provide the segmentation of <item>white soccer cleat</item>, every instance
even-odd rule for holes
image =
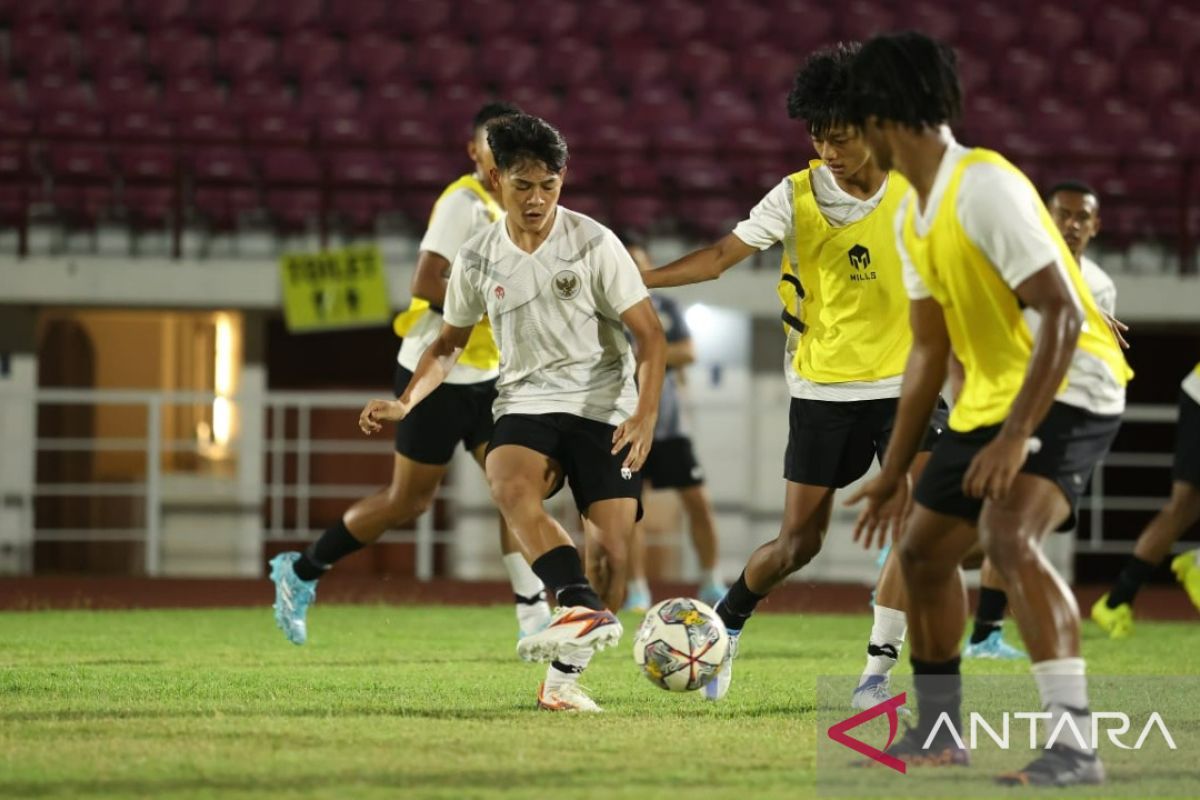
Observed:
[[[544,681],[539,687],[537,705],[539,709],[551,711],[585,712],[598,713],[603,711],[580,685],[573,682],[565,684],[555,690],[547,690]]]
[[[520,639],[517,645],[517,653],[522,660],[529,661],[547,662],[559,659],[562,655],[573,653],[586,648],[593,648],[598,651],[617,644],[623,632],[622,626],[615,615],[607,610],[596,610],[581,606],[559,607],[545,628]]]
[[[855,690],[852,696],[851,707],[856,710],[867,710],[891,699],[892,695],[890,691],[888,676],[884,675],[869,675]],[[897,712],[902,716],[911,716],[911,712],[906,706],[901,706]]]
[[[732,661],[736,658],[740,636],[740,631],[728,631],[729,643],[725,658],[718,674],[703,687],[703,692],[706,699],[710,701],[718,701],[724,698],[728,691],[732,680]]]

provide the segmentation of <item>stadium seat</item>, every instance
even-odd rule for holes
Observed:
[[[708,25],[708,14],[705,4],[691,0],[663,0],[650,5],[646,29],[654,38],[673,47],[680,47],[698,41],[698,36]]]
[[[576,144],[572,144],[572,140],[568,140],[568,144],[574,149],[604,158],[609,158],[615,155],[646,155],[650,145],[649,133],[616,122],[610,121],[587,126],[580,135]],[[611,168],[611,163],[606,168]]]
[[[344,230],[354,233],[370,233],[374,231],[379,214],[391,209],[393,205],[390,192],[383,190],[336,190],[331,193],[329,210],[337,225]]]
[[[242,137],[242,130],[236,118],[225,108],[219,109],[203,109],[181,112],[175,119],[175,136],[178,141],[200,146],[213,146],[238,143]]]
[[[193,5],[191,12],[191,20],[198,29],[216,38],[218,44],[228,33],[248,24],[255,4],[244,0],[204,0]]]
[[[166,83],[162,88],[161,102],[163,110],[174,116],[200,111],[220,111],[226,109],[225,93],[218,84],[203,76],[190,76]]]
[[[738,60],[752,56],[756,50],[763,46],[771,28],[776,22],[770,11],[761,4],[750,0],[732,0],[721,4],[719,14],[708,14],[708,22],[704,37],[707,41],[726,43],[737,49]],[[735,20],[737,24],[730,24],[730,20]]]
[[[575,35],[582,30],[580,19],[580,10],[581,4],[565,3],[560,0],[525,0],[517,5],[517,17],[514,30],[537,30],[541,36],[544,44],[551,45],[560,38]]]
[[[259,146],[306,146],[311,140],[311,127],[308,119],[296,111],[264,111],[262,112],[248,112],[245,116],[245,133],[247,141]]]
[[[232,148],[211,148],[192,151],[189,159],[191,176],[198,187],[247,188],[256,183],[256,177],[246,152]]]
[[[601,44],[617,44],[634,34],[645,30],[647,23],[647,13],[645,5],[634,0],[597,0],[586,5],[581,16],[581,29]]]
[[[321,192],[314,189],[268,189],[265,193],[264,206],[275,229],[281,233],[296,233],[308,230],[314,221],[319,219],[322,211]]]
[[[775,44],[793,54],[790,59],[793,69],[799,66],[799,58],[794,54],[803,53],[836,42],[839,37],[836,27],[836,17],[829,6],[810,0],[781,0],[770,4],[772,23],[766,34]]]
[[[109,114],[108,127],[111,138],[116,141],[145,142],[170,142],[174,137],[174,125],[158,111],[152,108],[127,108]]]
[[[632,99],[626,113],[629,124],[650,130],[658,126],[674,123],[689,123],[693,118],[691,107],[678,92],[664,87],[644,87]]]
[[[310,83],[321,79],[330,77],[339,71],[341,67],[342,47],[340,42],[325,33],[314,30],[301,30],[293,33],[282,39],[280,47],[280,66],[285,77],[300,83]]]
[[[315,187],[323,181],[324,173],[321,164],[309,150],[293,148],[282,149],[270,148],[259,152],[256,157],[264,183],[269,188],[276,186],[290,186]]]
[[[356,188],[386,189],[392,186],[395,178],[392,166],[378,153],[372,150],[339,151],[327,159],[326,166],[326,174],[331,185],[335,189],[351,187]]]
[[[66,26],[82,34],[102,27],[119,24],[124,26],[126,11],[126,0],[60,0],[59,6],[62,20]]]
[[[852,41],[864,41],[875,35],[896,29],[896,19],[890,8],[882,3],[865,0],[853,0],[839,8],[838,13],[839,19],[838,30],[842,39]]]
[[[249,188],[231,188],[197,187],[192,196],[192,205],[200,217],[211,231],[229,231],[236,230],[242,217],[260,208],[259,194],[256,190]]]
[[[1179,96],[1163,104],[1161,112],[1157,119],[1161,133],[1185,152],[1193,157],[1200,156],[1200,108],[1191,97]]]
[[[231,113],[243,117],[250,113],[277,112],[287,112],[296,109],[296,102],[291,90],[275,76],[266,76],[238,82],[231,89],[226,101]]]
[[[1014,102],[1028,102],[1033,98],[1041,96],[1049,85],[1053,74],[1049,61],[1031,50],[1023,48],[1013,48],[1005,53],[1001,58],[1002,63],[997,64],[996,71],[998,78],[998,84]]]
[[[29,106],[39,111],[70,108],[81,109],[90,109],[95,106],[94,97],[86,84],[82,83],[72,74],[46,74],[26,81],[25,92]]]
[[[979,53],[980,57],[989,60],[998,58],[1019,41],[1022,33],[1022,23],[1019,15],[1020,10],[1010,5],[1003,5],[987,2],[966,4],[963,8],[960,29],[961,42],[970,44],[970,49]]]
[[[656,153],[665,161],[669,162],[681,157],[712,157],[717,148],[717,142],[711,135],[694,125],[688,124],[669,124],[654,128],[652,132],[652,140]]]
[[[1164,52],[1178,54],[1193,54],[1200,49],[1200,11],[1194,3],[1177,1],[1166,7],[1157,17],[1155,28],[1155,38],[1161,43],[1166,46]]]
[[[664,201],[656,195],[629,195],[621,194],[614,197],[611,210],[611,225],[619,230],[628,230],[642,231],[660,225],[664,217]]]
[[[737,202],[724,197],[696,197],[686,196],[680,200],[680,210],[677,216],[680,225],[694,234],[705,239],[714,240],[729,233],[742,218],[745,211]]]
[[[704,111],[698,118],[697,123],[712,131],[730,132],[746,126],[757,126],[761,112],[746,92],[730,85],[711,87],[702,100]],[[776,94],[771,97],[771,103],[782,109],[786,103]]]
[[[92,109],[70,108],[44,110],[38,117],[37,130],[42,138],[50,140],[102,140],[106,132],[105,120],[100,113]]]
[[[440,129],[424,118],[407,114],[402,111],[397,111],[390,115],[385,114],[376,118],[381,139],[386,148],[404,150],[426,150],[440,148],[443,139]]]
[[[234,84],[254,78],[260,77],[276,68],[276,43],[269,37],[248,28],[241,28],[227,31],[215,39],[214,64],[217,74],[225,80]]]
[[[1041,98],[1030,107],[1026,107],[1023,123],[1031,132],[1042,138],[1050,145],[1057,145],[1071,135],[1084,130],[1087,125],[1087,115],[1068,98],[1049,95]]]
[[[569,115],[570,119],[579,121],[585,124],[598,124],[604,122],[614,122],[622,118],[626,109],[626,102],[620,95],[608,88],[585,86],[574,91],[570,103],[564,108],[564,112]]]
[[[159,31],[187,24],[190,3],[189,0],[127,0],[127,14],[135,28],[144,31]]]
[[[321,145],[337,148],[355,147],[363,148],[375,145],[377,138],[373,123],[369,118],[357,114],[351,115],[338,114],[319,117],[316,121],[316,130],[317,140]]]
[[[1089,109],[1088,118],[1089,125],[1097,131],[1103,131],[1106,138],[1129,151],[1136,146],[1139,140],[1151,132],[1151,121],[1149,115],[1143,110],[1119,97],[1113,96]]]
[[[410,56],[408,46],[398,38],[376,31],[371,31],[360,34],[348,42],[345,51],[345,65],[348,76],[367,85],[381,84],[394,79],[402,78],[409,67]]]
[[[1147,41],[1150,34],[1150,20],[1144,12],[1128,8],[1105,4],[1096,10],[1089,23],[1091,43],[1097,51],[1105,54],[1110,58],[1121,59],[1128,50]]]
[[[691,90],[698,96],[703,96],[708,89],[726,82],[732,70],[733,59],[727,51],[707,42],[695,41],[683,45],[675,51],[671,64],[677,83]]]
[[[1122,73],[1125,95],[1136,99],[1139,105],[1143,104],[1157,107],[1161,102],[1183,90],[1184,71],[1180,69],[1181,60],[1176,56],[1163,55],[1160,48],[1152,47],[1139,47],[1128,52],[1123,60]]]
[[[945,41],[954,43],[959,41],[960,23],[960,13],[946,4],[925,1],[916,3],[905,9],[902,22],[906,26]]]
[[[419,41],[415,49],[413,61],[417,77],[435,85],[452,83],[465,76],[476,77],[470,74],[473,62],[473,48],[463,40],[455,37],[437,34]]]
[[[165,80],[169,80],[182,76],[192,76],[210,74],[212,66],[211,42],[208,38],[188,28],[171,28],[156,31],[146,37],[145,48],[145,59],[148,66],[156,75]]]
[[[416,42],[436,32],[449,29],[452,5],[447,3],[401,2],[403,3],[392,3],[390,11],[391,23],[397,33],[410,42]]]
[[[384,31],[389,23],[389,5],[397,5],[387,0],[338,0],[325,7],[324,24],[332,33],[345,38],[354,38],[370,32]]]
[[[1111,54],[1096,52],[1077,48],[1073,48],[1062,55],[1058,63],[1056,74],[1058,91],[1076,96],[1089,101],[1105,96],[1111,92],[1117,81],[1117,70]]]
[[[326,80],[303,86],[299,98],[299,111],[310,120],[317,120],[327,117],[338,117],[356,114],[360,105],[360,94],[350,84],[343,81]]]
[[[316,27],[321,17],[324,0],[257,0],[249,20],[250,25],[263,32],[275,36],[283,36],[295,31]],[[407,3],[402,3],[397,5],[414,5]]]
[[[158,107],[159,94],[141,71],[128,73],[118,73],[95,77],[92,86],[92,90],[99,108],[111,115],[124,110],[135,109],[148,110],[153,109],[161,115],[161,111]]]
[[[711,196],[721,194],[733,182],[728,171],[722,163],[709,157],[690,157],[674,158],[660,172],[660,177],[667,183],[686,195]]]
[[[735,61],[735,69],[743,85],[763,96],[776,96],[785,95],[789,90],[798,66],[794,54],[776,45],[766,43],[739,52]]]
[[[389,81],[369,86],[361,101],[364,115],[375,120],[394,118],[401,115],[417,120],[425,121],[429,115],[429,102],[424,92],[412,83],[401,81]]]
[[[501,35],[494,35],[485,45],[479,48],[475,68],[488,84],[498,87],[502,90],[509,90],[525,83],[528,77],[540,68],[540,50],[527,42]]]
[[[82,69],[96,81],[112,75],[125,75],[143,72],[141,39],[135,34],[124,29],[102,28],[94,32],[86,31],[81,33],[80,42],[80,61]]]
[[[1067,6],[1038,4],[1027,21],[1023,41],[1031,44],[1033,48],[1045,53],[1062,53],[1083,43],[1087,30],[1086,22],[1080,14]]]
[[[561,114],[564,103],[561,97],[550,89],[527,86],[518,86],[517,88],[503,92],[501,99],[514,103],[525,112],[547,119],[553,124],[560,125]]]
[[[493,38],[508,31],[514,24],[516,19],[515,4],[504,0],[458,0],[454,5],[454,21],[452,25],[454,30],[463,32],[482,48],[487,48]]]

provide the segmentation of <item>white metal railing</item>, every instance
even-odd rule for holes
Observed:
[[[145,429],[143,437],[39,437],[34,440],[35,453],[70,452],[141,452],[146,460],[141,481],[35,482],[25,505],[31,542],[140,542],[144,544],[144,570],[150,576],[161,574],[164,496],[163,454],[174,452],[199,452],[203,447],[194,439],[165,439],[163,435],[164,408],[188,405],[211,405],[218,397],[211,393],[92,389],[39,389],[33,396],[8,393],[0,397],[0,402],[32,402],[39,408],[48,405],[129,406],[145,408]],[[241,486],[250,488],[239,499],[240,506],[258,508],[260,539],[310,540],[321,532],[310,527],[309,502],[315,499],[355,499],[380,489],[385,484],[312,484],[312,458],[328,454],[379,454],[387,444],[363,439],[312,439],[312,415],[315,409],[338,409],[352,415],[375,393],[274,391],[232,397],[243,424],[233,448],[239,471],[253,469],[255,474],[240,474]],[[1164,505],[1163,497],[1109,495],[1104,472],[1113,467],[1140,469],[1170,467],[1172,456],[1168,453],[1118,451],[1110,454],[1095,473],[1091,492],[1083,499],[1083,507],[1091,511],[1089,529],[1080,533],[1077,544],[1083,552],[1130,552],[1130,540],[1105,540],[1104,511],[1153,511]],[[33,513],[33,497],[128,497],[140,500],[144,519],[141,527],[77,528],[39,528]],[[384,541],[414,541],[416,549],[416,576],[423,581],[432,577],[435,544],[448,534],[435,532],[431,513],[421,516],[414,532],[391,532]],[[1172,405],[1139,405],[1128,408],[1123,425],[1175,422],[1178,409]],[[288,482],[285,469],[289,455],[295,458],[295,479]],[[297,511],[288,526],[285,503],[294,499]],[[295,414],[295,436],[287,436],[287,418]],[[721,503],[723,513],[736,511],[729,503]],[[748,505],[741,510],[749,515],[753,511]]]

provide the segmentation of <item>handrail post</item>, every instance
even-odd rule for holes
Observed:
[[[156,395],[148,398],[147,407],[146,468],[145,487],[145,513],[144,569],[147,576],[154,577],[159,576],[161,564],[161,508],[162,398]]]

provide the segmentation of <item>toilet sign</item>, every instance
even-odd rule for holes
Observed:
[[[375,245],[358,245],[340,249],[310,253],[291,253],[283,255],[280,265],[286,326],[290,332],[299,332],[390,324],[392,314],[381,255]]]

